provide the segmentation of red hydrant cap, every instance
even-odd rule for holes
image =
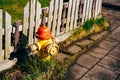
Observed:
[[[47,40],[51,38],[52,38],[52,34],[50,30],[47,26],[41,26],[40,28],[39,26],[37,33],[36,34],[36,38],[40,39],[41,40]]]

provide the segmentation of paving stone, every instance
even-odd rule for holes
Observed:
[[[118,42],[114,42],[106,41],[103,40],[103,41],[96,45],[107,50],[111,50],[112,49],[116,46]]]
[[[102,31],[100,34],[104,36],[105,35],[110,31]]]
[[[82,50],[81,47],[78,46],[74,44],[72,45],[71,45],[64,49],[66,51],[71,54],[77,53],[78,52]]]
[[[76,80],[80,78],[82,76],[84,76],[82,75],[88,71],[88,69],[87,69],[76,64],[74,65],[70,68],[70,72],[71,78],[74,78],[70,80]]]
[[[103,58],[109,51],[105,49],[99,47],[95,47],[93,48],[89,51],[86,53],[89,54],[95,57],[99,58]]]
[[[55,59],[59,61],[63,61],[69,57],[69,55],[65,54],[61,52],[59,53],[55,56]]]
[[[118,72],[120,72],[120,60],[115,59],[108,56],[104,57],[106,58],[103,58],[103,60],[99,62],[101,63],[97,64],[99,65],[113,71],[117,73]]]
[[[91,80],[115,80],[116,76],[115,73],[102,67],[96,65],[96,66],[89,71],[85,76]]]
[[[85,78],[87,77],[83,77],[80,79],[78,80],[91,80],[87,78]]]
[[[75,43],[80,46],[85,47],[93,43],[93,41],[89,40],[81,40],[83,41],[79,41]]]
[[[92,35],[91,39],[95,41],[101,38],[103,36],[100,34],[95,34],[93,35]]]
[[[94,65],[99,61],[99,59],[86,54],[84,54],[78,58],[77,62],[78,64],[87,68],[90,68]]]
[[[116,49],[115,49],[109,53],[109,57],[110,56],[119,60],[120,60],[120,50]]]
[[[117,28],[119,24],[115,19],[111,19],[109,20],[110,24],[110,30],[112,30],[112,31],[116,28]]]
[[[117,49],[119,49],[120,51],[120,42],[117,47]]]
[[[112,35],[114,34],[110,35],[110,36],[106,38],[106,40],[114,42],[120,42],[120,38],[119,35]]]

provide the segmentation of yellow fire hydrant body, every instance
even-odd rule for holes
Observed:
[[[37,33],[36,36],[38,40],[37,42],[29,46],[29,48],[32,54],[37,53],[38,57],[39,57],[45,61],[49,61],[51,56],[53,56],[57,54],[59,49],[59,48],[55,39],[56,38],[53,38],[49,29],[45,26],[39,28]]]

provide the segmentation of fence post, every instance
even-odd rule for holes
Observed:
[[[77,24],[78,16],[78,12],[80,1],[81,0],[77,0],[76,2],[75,15],[74,24],[74,28],[77,28]]]
[[[73,28],[73,24],[75,15],[74,16],[75,12],[75,8],[76,2],[78,0],[71,0],[73,1],[72,8],[71,16],[70,25],[70,30],[74,29]]]
[[[70,24],[69,26],[70,22],[70,17],[72,5],[72,0],[69,0],[68,5],[68,9],[66,22],[66,32],[68,32],[70,28]]]
[[[28,31],[28,28],[29,24],[28,26],[29,16],[29,1],[26,6],[24,8],[24,14],[23,25],[23,29],[22,34],[23,32],[22,37],[22,46],[25,47],[28,43],[28,38],[27,40],[28,34],[27,35]]]
[[[52,23],[53,16],[52,18],[53,14],[54,2],[54,0],[51,0],[50,2],[49,11],[48,22],[48,26],[51,31],[51,26],[53,25],[51,25]]]
[[[42,11],[41,7],[41,3],[40,5],[39,1],[37,1],[36,8],[36,15],[35,28],[35,33],[36,33],[40,25],[41,21],[40,16],[42,12],[40,11]],[[37,41],[36,37],[35,39],[35,43]]]
[[[83,6],[83,0],[80,0],[80,3],[78,13],[78,24],[76,25],[80,25],[82,17],[83,8],[82,4]]]
[[[64,33],[65,31],[64,23],[65,21],[66,12],[67,4],[63,4],[63,12],[62,16],[61,25],[62,25],[60,29],[60,32]]]
[[[35,24],[34,26],[35,22],[34,23],[35,15],[35,8],[36,0],[31,0],[30,3],[30,17],[29,28],[29,32],[28,41],[28,45],[32,44],[33,42],[33,32],[34,28]]]
[[[3,61],[3,51],[2,47],[3,45],[2,40],[3,40],[2,36],[4,35],[4,29],[2,29],[2,9],[0,9],[0,62]]]
[[[11,48],[11,33],[12,29],[11,22],[11,17],[6,11],[5,13],[5,59],[6,59],[10,56]]]
[[[56,26],[57,16],[58,6],[59,0],[55,0],[55,3],[54,8],[55,6],[54,11],[53,20],[52,29],[52,33],[54,37],[56,33]]]
[[[92,10],[93,0],[90,0],[90,4],[89,9],[88,18],[91,18],[92,16]]]
[[[86,10],[87,0],[84,0],[84,4],[83,11],[82,21],[82,25],[83,25],[85,20]]]
[[[99,0],[94,1],[96,2],[95,5],[95,20],[98,14],[98,4]]]
[[[59,10],[58,8],[59,12],[58,10],[58,15],[57,28],[57,34],[55,35],[59,35],[60,34],[60,30],[61,20],[62,13],[63,5],[63,0],[59,0]]]

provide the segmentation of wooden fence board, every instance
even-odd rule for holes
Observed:
[[[85,21],[88,19],[89,9],[90,0],[87,0],[87,1],[86,5],[87,3],[86,8],[86,12],[85,17]]]
[[[80,1],[81,0],[77,0],[76,3],[75,13],[74,24],[74,28],[77,28],[77,24],[78,16],[78,12]]]
[[[59,35],[60,34],[60,30],[61,20],[62,13],[63,5],[63,0],[59,0],[59,10],[58,8],[59,12],[58,10],[58,16],[57,27],[57,31],[56,35]]]
[[[93,3],[92,5],[93,1],[94,0],[90,0],[89,11],[88,18],[91,18],[92,16],[92,7]]]
[[[23,29],[22,42],[23,45],[26,45],[28,40],[27,39],[28,33],[27,35],[28,31],[28,28],[29,24],[28,26],[29,16],[29,3],[30,5],[29,1],[26,6],[24,8],[24,14],[23,25]]]
[[[35,24],[34,26],[35,13],[35,6],[36,0],[31,0],[30,5],[30,18],[29,27],[29,31],[28,44],[29,45],[33,43],[33,31]]]
[[[6,59],[10,56],[11,48],[11,33],[12,29],[11,22],[11,17],[6,11],[5,13],[5,59]]]
[[[98,13],[101,13],[102,4],[102,0],[99,0],[99,4]]]
[[[3,45],[2,40],[3,40],[2,36],[4,35],[4,29],[0,28],[0,62],[3,61],[3,51],[2,47]]]
[[[35,33],[36,33],[40,25],[41,21],[40,16],[42,12],[40,11],[42,11],[41,7],[41,3],[40,5],[39,1],[37,1],[36,8],[36,15],[35,28]],[[35,37],[35,43],[37,39]]]
[[[76,2],[78,0],[73,0],[72,9],[71,15],[70,26],[70,30],[74,29],[73,28],[74,17],[75,15],[74,16],[75,12],[75,8]]]
[[[69,26],[70,22],[70,17],[72,5],[72,0],[69,0],[68,7],[67,17],[66,22],[66,32],[70,31],[69,30],[70,24]]]
[[[0,28],[2,28],[2,9],[0,9]]]
[[[54,4],[54,0],[52,0],[50,2],[49,11],[48,22],[48,26],[50,30],[51,28],[51,27],[53,16],[53,12]]]
[[[96,5],[95,10],[95,19],[97,17],[98,13],[98,1],[100,0],[96,0],[96,1],[95,5],[96,3],[95,7]]]
[[[55,6],[54,10],[53,21],[52,28],[52,32],[53,36],[55,36],[56,30],[56,25],[57,17],[58,13],[57,15],[58,8],[59,0],[55,0],[55,3],[54,8]]]
[[[86,11],[87,0],[84,0],[84,5],[83,10],[82,21],[82,26],[84,24]]]

